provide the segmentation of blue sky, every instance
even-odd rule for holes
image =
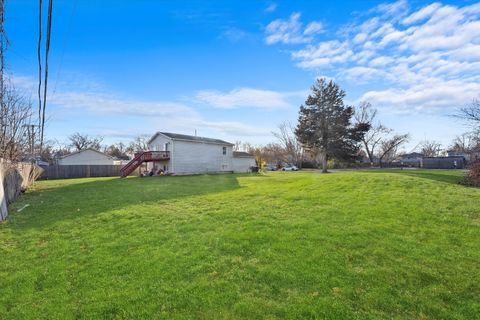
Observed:
[[[393,2],[371,1],[105,1],[55,0],[54,5],[50,66],[47,138],[63,140],[76,131],[105,137],[105,142],[126,141],[139,134],[152,134],[156,131],[169,131],[215,137],[233,141],[240,140],[260,144],[272,141],[271,131],[283,121],[296,122],[299,105],[305,100],[309,88],[316,78],[321,76],[334,79],[347,93],[347,103],[354,104],[366,99],[379,109],[379,116],[385,124],[400,133],[411,132],[412,140],[407,148],[412,148],[423,139],[438,140],[446,147],[454,136],[468,130],[448,115],[480,95],[480,3],[472,1],[399,1]],[[34,102],[37,77],[36,43],[38,34],[37,1],[25,0],[9,0],[6,9],[6,30],[9,38],[8,67],[16,85],[28,91]]]

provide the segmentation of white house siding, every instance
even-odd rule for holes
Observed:
[[[160,134],[156,136],[154,140],[150,142],[149,146],[149,150],[152,151],[166,151],[168,150],[165,150],[165,144],[169,143],[171,144],[167,147],[171,148],[172,141],[173,140]],[[170,148],[168,151],[171,151]]]
[[[232,171],[232,146],[230,145],[215,144],[209,143],[174,140],[171,160],[172,164],[171,169],[174,174],[190,174],[216,172],[225,172]],[[226,155],[223,155],[223,147],[226,147]]]
[[[92,150],[84,150],[77,153],[75,153],[58,160],[58,165],[114,165],[114,160],[106,155]]]
[[[238,173],[251,172],[250,167],[252,167],[256,166],[255,158],[253,157],[233,157],[232,164],[233,171]]]
[[[175,174],[194,174],[203,173],[226,172],[230,172],[234,171],[233,166],[233,152],[231,144],[218,142],[194,141],[179,139],[173,139],[160,133],[149,143],[149,150],[156,151],[165,151],[165,144],[169,142],[168,150],[170,153],[170,160],[161,162],[149,163],[148,166],[149,171],[154,165],[158,168],[162,168],[166,165],[169,172]],[[223,147],[226,147],[226,154],[223,156]],[[243,166],[239,165],[243,173],[248,169],[243,170]]]
[[[154,140],[150,142],[148,146],[150,151],[170,151],[170,160],[167,160],[155,162],[151,162],[147,164],[147,169],[150,170],[154,165],[159,169],[165,169],[173,174],[173,168],[172,164],[173,152],[172,153],[173,145],[173,140],[169,138],[162,135],[157,135]],[[165,150],[165,146],[168,142],[168,150]]]

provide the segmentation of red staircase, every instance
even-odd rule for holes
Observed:
[[[143,163],[148,162],[155,161],[170,160],[170,151],[144,151],[146,152],[137,153],[133,159],[127,164],[121,168],[121,177],[125,177],[129,175]]]

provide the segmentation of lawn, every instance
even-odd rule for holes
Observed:
[[[211,175],[176,177],[76,179],[38,182],[35,188],[13,205],[8,221],[0,224],[0,319],[235,319],[295,318],[303,319],[480,319],[480,189],[458,185],[462,172],[436,170],[428,171],[398,171],[338,172],[324,175],[317,173],[269,173],[265,175]],[[26,204],[30,205],[21,212],[14,212]]]

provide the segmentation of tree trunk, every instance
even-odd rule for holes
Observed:
[[[319,151],[319,161],[322,165],[322,173],[326,173],[328,172],[327,167],[327,157],[326,152]]]

